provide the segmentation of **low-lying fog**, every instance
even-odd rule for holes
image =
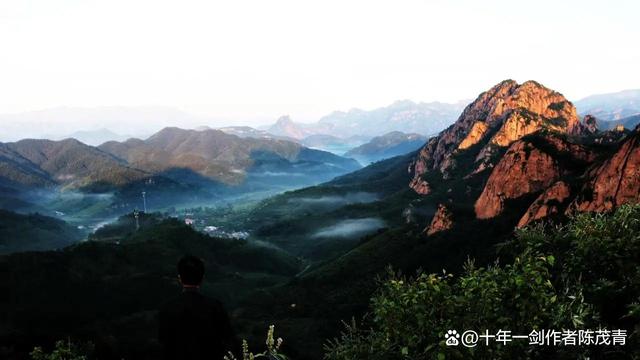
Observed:
[[[373,218],[350,219],[344,220],[330,226],[318,230],[312,237],[317,238],[353,237],[362,236],[384,227],[385,223],[381,218]]]
[[[335,195],[331,195],[318,197],[306,197],[294,198],[289,200],[290,203],[301,203],[323,205],[344,205],[356,203],[367,203],[374,202],[379,200],[379,196],[377,194],[368,192],[356,192],[352,193],[348,193],[342,196]]]

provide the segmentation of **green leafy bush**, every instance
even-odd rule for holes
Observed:
[[[79,345],[71,342],[70,340],[64,341],[60,340],[55,343],[55,346],[51,353],[47,353],[40,347],[35,347],[30,354],[32,360],[87,360],[89,355],[86,355],[92,351],[92,344]]]
[[[274,325],[271,325],[267,333],[267,338],[265,342],[267,348],[264,352],[256,354],[250,351],[248,343],[246,340],[243,340],[242,347],[242,360],[251,360],[265,358],[263,359],[278,360],[285,360],[288,358],[286,356],[280,353],[280,348],[283,342],[283,338],[275,338],[275,329]],[[233,353],[229,352],[229,354],[224,357],[224,360],[238,360]]]
[[[638,357],[640,278],[640,206],[624,206],[610,214],[579,214],[566,225],[553,227],[541,225],[519,231],[514,240],[506,245],[504,255],[512,259],[509,264],[477,267],[469,260],[460,276],[449,274],[419,274],[411,279],[392,272],[371,300],[371,312],[358,327],[355,322],[347,325],[341,337],[327,343],[325,358],[329,360],[364,359],[413,359],[558,358],[594,357],[617,358]],[[531,346],[526,339],[502,345],[491,342],[488,346],[483,343],[473,348],[445,346],[445,333],[454,329],[461,333],[466,330],[495,334],[500,330],[510,330],[512,334],[528,335],[533,329],[600,329],[628,329],[626,346],[611,347]]]

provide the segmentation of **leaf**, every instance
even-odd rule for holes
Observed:
[[[555,263],[555,257],[553,255],[550,255],[547,257],[547,261],[552,267]]]

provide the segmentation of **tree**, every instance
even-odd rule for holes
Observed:
[[[504,265],[497,263],[485,268],[476,266],[469,260],[460,276],[449,274],[421,274],[408,278],[392,272],[371,300],[371,311],[359,327],[355,322],[347,325],[341,337],[327,343],[325,358],[329,360],[366,359],[383,359],[506,358],[517,359],[540,358],[574,358],[581,356],[616,358],[639,358],[640,348],[637,337],[640,333],[640,267],[640,206],[624,206],[609,214],[579,214],[564,225],[555,226],[540,224],[517,232],[514,239],[504,247],[503,254],[513,260]],[[483,343],[471,348],[446,345],[446,337],[471,330],[481,333],[488,329],[490,335],[504,329],[518,335],[527,335],[534,329],[597,329],[628,329],[626,346],[556,347],[531,346],[527,339],[503,344],[492,342],[487,346]]]

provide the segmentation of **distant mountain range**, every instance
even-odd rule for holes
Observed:
[[[198,219],[234,218],[234,225],[251,234],[245,242],[211,238],[176,219],[146,222],[138,229],[133,213],[93,234],[93,240],[58,252],[16,254],[5,258],[6,269],[15,269],[2,281],[12,297],[4,306],[4,317],[11,320],[4,333],[5,344],[34,329],[46,334],[58,329],[62,335],[76,328],[89,334],[110,335],[103,341],[132,346],[140,355],[141,344],[155,342],[153,313],[159,299],[175,291],[170,262],[185,252],[194,252],[205,258],[210,273],[203,288],[233,304],[232,313],[248,332],[276,318],[295,358],[303,358],[310,348],[322,349],[325,339],[339,335],[339,320],[365,313],[372,294],[380,291],[378,280],[391,269],[400,273],[455,274],[495,266],[497,260],[511,262],[508,248],[547,234],[546,230],[582,212],[607,212],[626,204],[640,202],[640,128],[597,131],[593,117],[580,116],[575,106],[559,93],[536,82],[506,80],[483,92],[463,109],[455,121],[437,135],[426,139],[414,134],[393,133],[378,137],[350,153],[380,153],[412,139],[424,142],[415,152],[376,162],[359,170],[354,160],[311,149],[294,142],[278,139],[255,129],[237,128],[225,131],[202,128],[195,130],[167,128],[148,138],[106,143],[97,148],[71,140],[56,142],[33,140],[2,145],[0,174],[19,174],[47,186],[83,184],[93,160],[116,171],[129,171],[147,181],[189,179],[228,187],[241,186],[268,175],[296,180],[299,174],[343,174],[328,182],[278,194],[254,203],[213,212]],[[297,141],[320,146],[337,143],[348,136],[302,133]],[[549,220],[549,227],[539,227],[512,242],[515,228],[527,226]],[[606,306],[620,310],[610,317],[617,321],[629,311],[614,301]],[[545,262],[544,273],[565,259],[536,256]],[[566,238],[551,236],[547,245],[564,249]],[[580,252],[601,240],[596,236],[577,248]],[[601,283],[589,289],[592,297],[601,298]],[[17,218],[13,227],[28,223],[29,219]],[[69,292],[83,300],[69,303]],[[287,129],[292,122],[282,120],[280,129]],[[598,260],[606,273],[610,262]],[[591,255],[599,256],[598,248],[590,247]],[[102,259],[97,264],[85,259]],[[0,182],[0,191],[9,191]]]
[[[374,138],[370,141],[347,152],[345,156],[354,158],[364,164],[367,164],[392,157],[406,154],[415,151],[424,145],[428,138],[419,134],[406,134],[398,131],[394,131]]]
[[[315,315],[322,320],[333,316],[333,321],[348,318],[359,311],[364,312],[372,294],[380,290],[374,278],[384,275],[389,267],[408,275],[418,272],[440,274],[444,269],[457,275],[466,266],[494,266],[497,260],[504,261],[504,251],[517,228],[543,221],[558,224],[582,212],[606,212],[625,204],[640,203],[640,127],[633,130],[595,132],[588,119],[580,119],[574,106],[561,94],[532,81],[523,83],[507,80],[482,93],[464,109],[456,122],[436,136],[429,139],[417,152],[381,161],[323,184],[282,194],[264,201],[248,215],[253,234],[292,252],[317,261],[316,265],[296,277],[296,281],[278,288],[271,293],[277,308],[284,312],[293,303],[304,303],[306,309],[324,308]],[[363,233],[352,234],[354,221],[375,220],[384,224],[385,228],[371,226]],[[287,321],[305,328],[309,314],[288,314]],[[374,200],[348,200],[362,191],[374,196]],[[333,238],[317,238],[318,230],[334,230]],[[528,238],[520,238],[510,246],[517,246]]]
[[[601,121],[612,121],[621,119],[640,114],[640,89],[628,90],[612,93],[601,94],[589,96],[575,102],[575,105],[578,110],[579,114],[583,116],[589,114],[594,116]]]
[[[338,259],[332,271],[337,271],[336,279],[358,270],[345,264],[369,264],[370,259],[382,258],[397,261],[416,257],[409,248],[400,253],[387,254],[384,245],[404,236],[416,238],[416,247],[422,246],[425,237],[434,237],[436,242],[420,250],[451,256],[453,233],[460,239],[469,237],[486,242],[508,234],[517,226],[521,227],[543,219],[560,219],[579,211],[607,211],[626,203],[640,202],[640,130],[597,131],[589,118],[581,119],[572,103],[561,94],[532,81],[520,84],[508,79],[485,92],[464,109],[456,122],[440,133],[420,145],[415,153],[378,162],[322,185],[284,194],[266,202],[252,213],[252,219],[256,219],[256,232],[284,246],[309,254],[336,254],[326,251],[328,241],[321,243],[305,241],[316,231],[307,225],[313,220],[307,215],[322,210],[314,221],[325,224],[342,219],[346,213],[353,219],[378,217],[388,225],[400,229],[407,225],[411,230],[398,230],[402,235],[374,235]],[[355,205],[334,203],[332,208],[319,200],[343,198],[350,193],[367,191],[380,197],[377,201]],[[289,233],[292,226],[300,235],[300,242],[290,246],[281,230],[280,226]],[[386,137],[382,137],[347,154],[372,151]],[[286,219],[273,225],[274,213]],[[306,204],[289,213],[292,204]],[[472,247],[477,246],[460,240],[459,246]],[[386,261],[381,261],[379,271],[383,270]],[[479,227],[494,224],[480,231]]]
[[[59,141],[28,139],[12,143],[0,143],[0,187],[4,198],[11,197],[12,201],[0,202],[1,207],[15,209],[25,209],[32,200],[38,203],[43,201],[39,195],[32,199],[19,196],[37,190],[79,190],[85,193],[115,193],[116,197],[110,211],[125,211],[134,206],[128,199],[138,199],[141,191],[152,191],[155,195],[155,205],[159,206],[189,200],[218,198],[233,194],[248,194],[252,192],[281,190],[315,184],[361,168],[357,161],[322,151],[308,148],[291,141],[277,139],[271,136],[262,138],[242,137],[211,129],[187,130],[176,128],[166,128],[145,140],[132,138],[123,142],[109,141],[97,147],[91,146],[74,139],[67,139]],[[71,203],[61,207],[71,211],[78,210],[77,206],[90,207],[89,203]]]
[[[393,131],[397,131],[427,135],[434,134],[440,131],[453,122],[464,106],[463,102],[451,104],[437,102],[427,103],[417,103],[407,100],[394,102],[388,106],[368,111],[359,109],[352,109],[347,112],[337,111],[321,118],[318,122],[309,124],[297,123],[287,116],[280,117],[276,123],[265,129],[270,133],[281,136],[285,136],[301,140],[311,135],[329,135],[340,138],[347,138],[355,136],[375,137]]]
[[[130,139],[125,142],[110,142],[100,145],[100,149],[138,168],[151,173],[166,175],[177,169],[191,171],[205,178],[228,184],[241,184],[249,173],[264,172],[304,173],[309,177],[318,172],[329,176],[351,171],[360,167],[355,161],[329,153],[304,147],[294,142],[267,137],[260,138],[250,137],[239,137],[220,130],[187,130],[176,128],[166,128],[145,140]]]
[[[50,187],[61,186],[75,188],[83,188],[93,185],[98,185],[106,187],[116,187],[151,176],[142,170],[131,167],[125,162],[95,147],[90,146],[73,139],[68,139],[59,141],[27,139],[12,143],[0,143],[0,184],[21,187]]]
[[[632,129],[636,127],[640,122],[640,114],[638,115],[631,116],[617,120],[604,121],[600,121],[598,124],[600,129],[604,130],[608,130],[613,129],[617,126],[620,125],[627,129]]]
[[[100,128],[102,129],[83,131],[79,131],[66,135],[51,138],[54,140],[63,140],[69,138],[75,139],[79,141],[88,145],[97,146],[106,142],[111,141],[124,141],[133,136],[116,134],[116,133],[110,130],[105,128]]]
[[[214,120],[193,115],[175,108],[159,106],[136,107],[116,106],[103,106],[99,107],[63,107],[11,114],[0,114],[0,142],[15,141],[27,138],[50,139],[54,140],[74,137],[91,145],[97,145],[98,140],[106,135],[109,140],[124,140],[118,135],[114,138],[108,138],[115,134],[122,134],[138,137],[146,137],[164,127],[177,126],[192,128],[202,124],[211,124]],[[99,129],[109,129],[106,132]],[[97,137],[94,142],[93,136]]]
[[[216,129],[225,133],[237,136],[243,138],[266,139],[272,139],[292,141],[296,142],[296,139],[291,138],[283,136],[278,136],[270,133],[266,131],[247,126],[229,126],[227,127],[223,127]],[[197,128],[195,129],[201,131],[208,130],[212,130],[214,129],[205,126]]]

